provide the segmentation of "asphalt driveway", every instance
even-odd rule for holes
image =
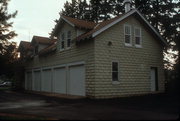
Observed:
[[[0,91],[0,116],[3,114],[9,114],[27,116],[33,116],[46,118],[50,119],[67,120],[82,120],[80,119],[87,120],[174,120],[179,118],[179,103],[177,97],[168,96],[165,94],[151,95],[138,97],[134,97],[114,99],[103,100],[81,99],[69,99],[53,97],[44,96],[37,94],[30,94],[23,92]]]

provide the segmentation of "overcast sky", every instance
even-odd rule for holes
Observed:
[[[18,11],[17,17],[11,20],[14,22],[13,26],[13,30],[15,30],[18,35],[16,38],[12,39],[12,41],[14,41],[18,43],[23,40],[24,41],[31,41],[31,40],[34,34],[35,35],[49,37],[49,34],[55,25],[54,19],[59,19],[59,13],[62,9],[66,0],[11,0],[8,7],[9,9],[10,14],[11,13],[16,10]],[[67,0],[69,1],[71,0]]]

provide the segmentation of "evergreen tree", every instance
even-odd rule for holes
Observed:
[[[168,0],[157,0],[149,1],[139,0],[135,0],[135,5],[138,9],[147,19],[151,24],[153,26],[158,30],[163,37],[168,43],[170,49],[172,47],[172,43],[176,43],[174,47],[173,48],[178,51],[180,50],[179,47],[179,42],[180,22],[180,1]]]
[[[60,12],[60,15],[63,15],[68,16],[74,18],[86,20],[89,20],[91,18],[90,14],[91,14],[89,10],[89,5],[88,5],[86,0],[72,0],[71,3],[67,1],[64,5],[64,9]]]
[[[103,21],[111,18],[112,11],[112,7],[111,0],[100,0],[100,6],[99,4],[100,8],[100,13],[99,17],[100,21]]]
[[[10,30],[12,26],[13,23],[8,21],[10,20],[10,19],[15,17],[17,13],[17,11],[11,14],[8,13],[7,8],[9,0],[0,0],[0,75],[3,74],[8,74],[5,72],[7,72],[11,69],[10,67],[12,66],[12,62],[17,58],[16,48],[16,44],[14,43],[9,42],[9,40],[16,36],[16,34],[15,32]]]
[[[125,8],[124,10],[123,0],[111,0],[112,8],[112,13],[114,16],[118,16],[122,14],[123,12],[124,14]]]
[[[17,10],[16,12],[12,14],[8,14],[7,9],[8,4],[9,0],[0,0],[0,42],[1,46],[0,51],[2,53],[4,43],[5,45],[7,41],[11,39],[15,36],[16,36],[15,32],[10,30],[10,27],[11,29],[13,23],[8,21],[10,20],[10,19],[15,17],[17,13]]]
[[[83,0],[79,0],[78,3],[77,10],[78,8],[78,10],[76,14],[80,16],[78,17],[79,19],[88,20],[91,18],[90,13],[91,15],[90,11],[89,6],[86,0],[81,1]]]

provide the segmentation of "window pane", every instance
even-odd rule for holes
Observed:
[[[61,44],[61,48],[64,49],[64,41],[62,41]]]
[[[118,69],[118,63],[117,62],[113,62],[112,69],[113,73],[115,70],[117,73]]]
[[[130,34],[130,27],[129,26],[125,26],[125,34]]]
[[[130,35],[125,35],[125,43],[130,43]]]
[[[114,72],[113,71],[112,76],[113,81],[118,81],[118,72]]]
[[[135,37],[135,41],[137,45],[140,45],[140,37]]]
[[[71,45],[71,39],[68,39],[67,42],[67,47],[70,47]]]
[[[67,37],[69,38],[67,39],[71,39],[71,31],[68,31]]]
[[[61,36],[61,39],[64,40],[65,38],[64,32]]]
[[[140,29],[135,29],[135,36],[141,37],[140,36]]]
[[[35,49],[35,54],[38,54],[38,46],[36,46]]]

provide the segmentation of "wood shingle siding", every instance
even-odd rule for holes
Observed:
[[[101,31],[95,36],[90,38],[86,35],[93,35],[93,29],[95,33],[100,30],[107,25],[121,18],[121,16],[111,20],[100,24],[99,28],[97,26],[88,32],[88,30],[77,28],[78,27],[72,25],[68,22],[63,20],[57,25],[61,28],[56,27],[57,40],[56,47],[53,52],[47,55],[39,56],[35,56],[33,60],[29,60],[26,66],[26,70],[33,72],[38,69],[38,71],[43,72],[43,70],[47,69],[52,71],[52,75],[61,71],[60,68],[63,69],[63,76],[62,78],[68,82],[63,82],[64,85],[71,80],[70,78],[76,75],[78,76],[83,74],[82,79],[85,75],[85,96],[92,98],[114,98],[127,96],[140,95],[146,94],[164,92],[164,85],[163,54],[163,41],[159,38],[155,38],[158,36],[153,36],[151,32],[147,28],[147,24],[142,24],[137,17],[138,16],[131,15],[125,18],[126,14],[125,14],[123,19],[118,23],[114,24],[107,29],[102,29],[105,31]],[[132,46],[125,45],[124,37],[124,25],[130,26],[131,32]],[[158,91],[151,91],[152,82],[151,69],[154,68],[157,70],[158,83]],[[135,44],[134,28],[140,28],[141,34],[142,44],[141,42],[142,47],[136,47]],[[67,48],[67,32],[71,31],[71,40],[75,40],[79,36],[79,40],[84,40],[82,41],[72,41],[71,48]],[[114,73],[112,73],[112,63],[114,62],[118,63],[118,70],[115,75],[115,80],[111,80]],[[64,45],[65,45],[64,50],[61,50],[61,34],[65,32]],[[59,91],[58,86],[52,84],[52,91],[54,90]],[[62,88],[64,93],[69,89]],[[79,68],[79,74],[77,74],[76,70],[74,70]],[[43,90],[47,91],[45,84],[44,86]],[[73,89],[69,92],[74,95]],[[72,64],[79,65],[76,67],[72,66]],[[81,36],[77,35],[79,33],[84,34]],[[61,78],[59,75],[54,78]],[[56,79],[57,84],[58,83],[59,79]],[[68,18],[69,22],[70,20],[75,20]],[[77,78],[77,81],[81,79]],[[44,80],[48,83],[48,80]],[[51,87],[47,87],[50,90]],[[117,77],[117,72],[118,74],[118,80]],[[74,83],[74,80],[71,81]],[[157,79],[153,81],[157,81]]]
[[[142,94],[147,93],[151,93],[150,88],[150,67],[158,67],[158,71],[159,75],[158,79],[159,81],[159,92],[164,92],[164,83],[163,60],[163,55],[162,51],[163,49],[162,45],[158,43],[158,41],[149,34],[145,27],[140,24],[135,18],[129,17],[123,21],[113,26],[96,37],[95,42],[95,81],[96,85],[95,92],[95,98],[108,98],[125,96],[130,95]],[[132,36],[132,47],[125,46],[124,41],[124,24],[131,25],[132,29],[135,27],[140,27],[142,30],[142,48],[136,48],[135,43],[134,36]],[[119,62],[119,84],[112,84],[111,63],[114,61]],[[108,41],[112,41],[112,46],[108,46]]]

